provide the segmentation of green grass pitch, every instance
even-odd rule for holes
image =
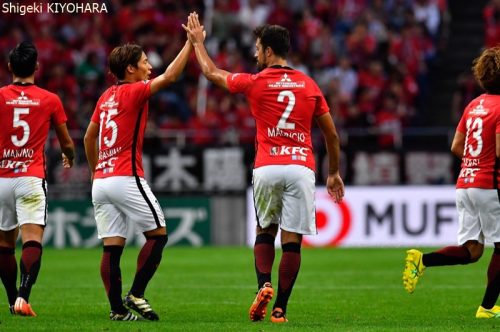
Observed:
[[[219,248],[215,247],[197,248],[175,247],[165,249],[162,263],[145,295],[160,316],[160,322],[113,322],[108,319],[109,308],[99,274],[101,249],[45,249],[39,278],[32,292],[30,300],[38,318],[11,316],[8,311],[5,292],[1,290],[0,331],[253,331],[467,331],[494,330],[500,328],[500,321],[474,319],[475,312],[482,299],[491,249],[487,250],[480,262],[472,265],[427,269],[414,294],[410,295],[403,290],[401,278],[405,249],[303,249],[302,267],[289,303],[288,312],[289,323],[281,325],[272,324],[267,317],[265,322],[253,323],[248,320],[247,311],[256,291],[252,251],[248,248]],[[127,291],[132,281],[138,248],[126,248],[122,261],[123,292]],[[280,252],[277,251],[273,280],[277,281],[276,273]]]

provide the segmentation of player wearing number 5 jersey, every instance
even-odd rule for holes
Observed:
[[[414,290],[417,282],[426,267],[474,263],[479,260],[483,253],[485,241],[493,242],[495,247],[487,273],[488,282],[482,302],[476,313],[476,318],[500,318],[500,306],[496,305],[500,290],[500,217],[499,184],[500,175],[498,160],[500,156],[500,47],[485,50],[474,62],[473,69],[475,78],[486,92],[474,100],[466,107],[456,130],[451,149],[454,154],[462,159],[461,169],[457,180],[456,191],[456,202],[459,223],[458,236],[458,246],[449,246],[434,252],[425,254],[415,249],[408,250],[403,277],[404,287],[411,294]]]
[[[185,66],[192,48],[191,43],[187,42],[183,48],[164,73],[149,81],[152,68],[141,46],[130,44],[116,47],[109,56],[109,69],[119,81],[106,90],[98,100],[84,140],[87,159],[93,175],[92,195],[99,238],[103,239],[103,252],[101,264],[101,275],[111,307],[110,320],[138,320],[128,309],[133,309],[150,321],[160,319],[144,297],[144,293],[162,258],[162,252],[167,242],[167,234],[163,211],[144,178],[142,163],[142,148],[148,113],[148,100],[153,94],[174,82],[178,77]],[[136,228],[145,235],[146,241],[139,254],[136,273],[130,290],[122,301],[121,294],[122,288],[120,260],[131,222]]]
[[[11,313],[26,316],[36,316],[29,302],[31,290],[37,279],[41,264],[43,234],[47,219],[47,188],[45,178],[45,160],[44,149],[50,127],[54,128],[62,150],[63,167],[68,168],[73,165],[74,147],[66,126],[66,116],[61,102],[58,96],[35,85],[34,75],[38,67],[36,47],[28,42],[22,42],[9,53],[9,68],[13,76],[13,83],[0,89],[0,121],[2,127],[0,137],[0,275],[8,297]],[[19,291],[16,287],[17,265],[14,254],[19,228],[23,245],[20,262],[21,277]]]
[[[274,294],[271,282],[271,272],[275,255],[274,243],[278,228],[281,228],[281,243],[283,252],[280,263],[277,296],[271,317],[272,322],[278,323],[287,322],[286,313],[288,300],[299,271],[301,256],[301,243],[303,234],[316,234],[314,198],[315,190],[315,166],[311,135],[311,127],[313,120],[317,122],[325,138],[329,159],[329,174],[327,180],[327,190],[337,203],[342,200],[344,193],[344,185],[339,173],[339,139],[329,109],[323,96],[314,81],[302,73],[287,66],[286,57],[290,46],[289,31],[280,26],[261,26],[254,31],[256,38],[256,50],[255,55],[259,68],[263,70],[257,74],[231,73],[217,68],[209,57],[204,46],[204,32],[196,13],[192,13],[185,28],[188,33],[188,37],[193,44],[198,61],[204,74],[209,80],[233,93],[242,93],[246,95],[257,128],[256,145],[256,155],[253,174],[253,185],[257,219],[256,239],[254,249],[255,264],[258,286],[258,292],[249,311],[250,320],[259,321],[265,318],[267,306]]]

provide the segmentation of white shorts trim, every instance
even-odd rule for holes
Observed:
[[[46,183],[43,178],[31,177],[0,178],[0,231],[10,231],[21,225],[28,224],[35,224],[45,226],[47,219],[47,210]]]
[[[92,197],[98,234],[99,239],[117,236],[127,238],[127,234],[129,222],[133,222],[137,231],[142,233],[156,229],[160,227],[165,227],[165,219],[163,211],[145,179],[131,176],[113,176],[113,177],[94,179],[92,189]]]
[[[500,203],[497,190],[493,189],[468,188],[466,189],[456,189],[456,203],[458,214],[459,229],[457,237],[460,246],[469,240],[476,240],[484,244],[485,241],[492,242],[500,242]]]
[[[267,228],[272,224],[279,224],[281,229],[291,232],[307,235],[317,234],[315,214],[315,174],[313,170],[304,166],[298,165],[270,165],[257,168],[253,170],[253,192],[256,211],[257,223],[261,228]]]

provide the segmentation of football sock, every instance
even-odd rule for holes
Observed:
[[[155,273],[161,261],[163,250],[168,240],[168,235],[162,235],[160,236],[155,236],[147,237],[146,241],[139,254],[137,261],[137,268],[133,283],[130,292],[136,297],[143,298],[145,290],[149,282]]]
[[[500,248],[495,248],[487,271],[488,283],[484,297],[482,303],[483,308],[490,309],[494,306],[499,296],[500,292]]]
[[[0,277],[4,286],[5,287],[9,303],[9,305],[14,305],[18,293],[16,285],[17,275],[17,263],[15,257],[15,249],[6,247],[0,247]]]
[[[436,266],[455,265],[462,264],[462,265],[471,263],[471,256],[469,250],[464,246],[449,246],[441,249],[435,252],[424,254],[422,260],[424,266],[428,267],[432,266]]]
[[[273,308],[281,308],[285,314],[287,305],[287,304],[300,268],[301,258],[301,243],[287,243],[282,245],[283,254],[282,255],[279,268],[279,275],[278,294]]]
[[[126,308],[123,305],[121,296],[122,290],[121,272],[120,265],[120,261],[123,250],[123,246],[111,245],[109,246],[104,246],[100,270],[101,276],[112,311],[119,314],[123,314],[127,312]]]
[[[28,303],[31,290],[32,286],[36,283],[37,277],[41,266],[42,246],[40,242],[34,241],[28,241],[23,244],[20,265],[21,279],[18,296],[24,298]]]
[[[258,290],[267,282],[271,282],[271,272],[275,257],[275,249],[274,245],[275,237],[267,233],[257,234],[255,242],[254,249],[255,268],[258,282]]]

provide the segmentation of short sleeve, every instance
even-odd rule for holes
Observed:
[[[53,97],[53,102],[54,106],[52,116],[52,123],[57,126],[63,124],[67,122],[67,118],[61,101],[60,98],[55,95]]]
[[[247,90],[251,85],[254,80],[254,75],[253,75],[246,73],[234,73],[227,76],[227,82],[228,90],[232,93],[245,93]]]
[[[135,100],[140,104],[141,104],[148,100],[151,96],[151,80],[144,80],[146,81],[142,81],[136,82],[131,84],[130,89],[131,94],[133,94]]]
[[[457,126],[456,130],[457,132],[466,133],[466,125],[465,123],[468,112],[468,106],[463,113],[463,114]],[[497,133],[498,131],[498,122],[497,124]]]
[[[330,109],[321,91],[317,85],[315,83],[315,89],[318,97],[316,103],[314,114],[315,117],[318,117],[330,111]]]
[[[496,130],[495,132],[496,134],[500,134],[500,107],[498,108],[496,108]]]

